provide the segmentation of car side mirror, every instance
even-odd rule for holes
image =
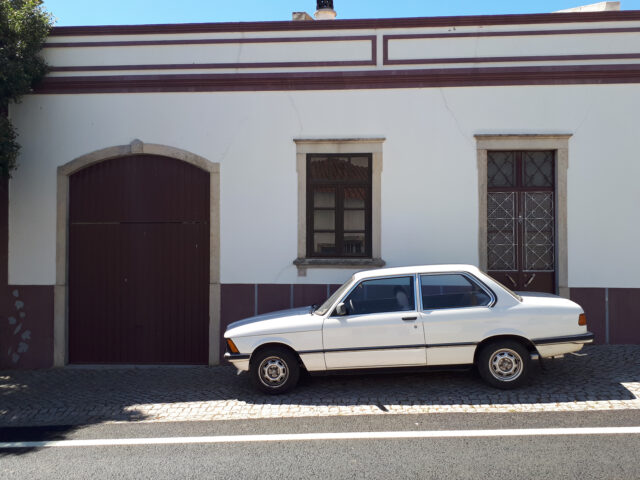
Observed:
[[[347,311],[346,307],[344,303],[340,303],[336,306],[335,313],[339,316],[343,316],[347,315]]]

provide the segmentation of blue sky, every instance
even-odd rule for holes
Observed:
[[[56,17],[58,26],[83,25],[179,23],[290,20],[292,11],[315,12],[316,0],[44,0],[45,8]],[[390,0],[333,0],[339,18],[377,18],[491,14],[542,13],[592,3],[598,0]],[[640,0],[622,0],[622,10],[640,10]]]

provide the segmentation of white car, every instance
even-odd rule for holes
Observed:
[[[533,293],[514,293],[475,267],[467,265],[440,265],[380,269],[356,273],[318,308],[308,307],[256,316],[230,324],[225,333],[227,349],[224,357],[240,371],[249,371],[252,383],[262,391],[273,394],[284,393],[296,385],[302,367],[312,374],[388,368],[408,368],[476,366],[485,381],[497,388],[514,388],[522,384],[530,372],[532,359],[557,356],[578,351],[593,340],[593,334],[587,331],[586,318],[581,307],[572,301],[551,294]]]

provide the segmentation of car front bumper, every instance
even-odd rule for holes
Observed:
[[[224,355],[224,359],[235,366],[239,371],[248,371],[249,367],[250,355],[246,354],[237,354],[226,352]]]

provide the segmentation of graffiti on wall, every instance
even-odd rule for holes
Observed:
[[[27,315],[26,315],[24,302],[20,298],[19,290],[16,289],[12,291],[12,307],[14,311],[12,315],[8,317],[9,331],[13,330],[13,334],[7,354],[13,364],[17,364],[22,356],[29,351],[29,343],[31,339],[31,331],[25,328],[24,326]]]

